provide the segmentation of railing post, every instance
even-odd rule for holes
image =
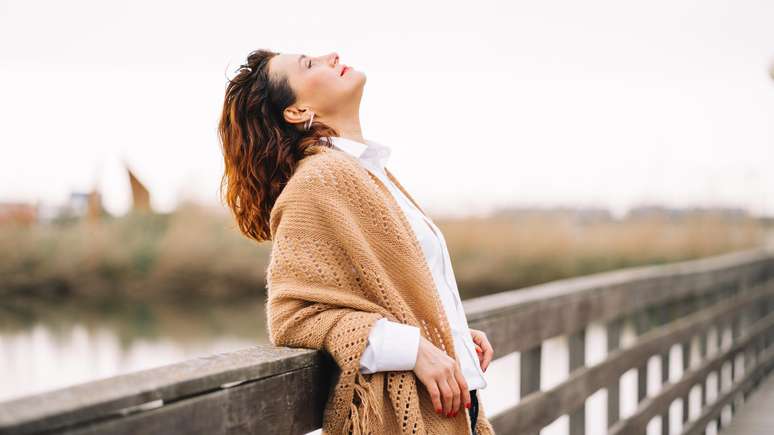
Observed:
[[[610,428],[620,419],[620,378],[616,377],[607,387],[607,427]],[[607,352],[608,356],[612,352],[620,348],[620,341],[623,322],[623,318],[619,317],[609,322],[607,326]]]
[[[765,304],[757,304],[748,311],[742,326],[744,333],[746,333],[754,322],[765,316]],[[756,343],[752,342],[746,346],[743,353],[744,357],[743,372],[746,374],[753,369],[756,356]],[[748,399],[751,389],[743,389],[742,393],[742,397],[745,402]]]
[[[569,372],[571,373],[575,370],[585,366],[585,345],[586,331],[585,328],[575,333],[570,334],[568,339],[569,355]],[[584,404],[579,407],[569,415],[569,435],[585,435],[585,400]]]
[[[699,334],[699,358],[702,363],[708,358],[709,346],[709,340],[710,336],[708,331]],[[708,396],[708,386],[709,374],[703,378],[700,386],[701,390],[701,397],[699,409],[700,415],[709,403]],[[712,305],[713,301],[710,296],[704,296],[699,303],[699,309],[703,309]]]
[[[682,368],[683,366],[682,377],[688,371],[690,370],[691,353],[692,347],[692,342],[691,338],[689,338],[682,343],[681,342],[682,354]],[[689,421],[690,413],[690,390],[681,398],[682,402],[682,420],[683,426]]]
[[[742,318],[747,311],[746,309],[741,311],[738,315],[733,318],[731,325],[731,336],[732,346],[737,343],[740,335]],[[738,363],[737,365],[738,355],[731,355],[731,387],[733,387],[739,377],[739,373],[737,373],[741,368]],[[731,416],[736,415],[736,398],[730,402]]]
[[[637,403],[642,402],[647,396],[647,377],[648,359],[646,358],[637,368],[637,380],[638,378],[637,386]],[[636,335],[639,337],[647,331],[649,324],[648,314],[646,310],[641,310],[635,314],[635,327]]]
[[[721,355],[723,353],[722,346],[722,339],[724,334],[725,324],[724,322],[718,322],[716,329],[717,330],[716,337],[716,343],[717,355]],[[718,368],[716,372],[716,400],[720,397],[723,389],[723,364],[721,363]],[[717,415],[715,419],[716,425],[716,430],[718,433],[721,429],[722,417],[721,419],[722,412]]]
[[[520,353],[520,398],[524,398],[530,394],[540,390],[541,372],[541,365],[542,343],[530,349]]]
[[[670,360],[670,352],[671,348],[667,348],[660,356],[661,364],[661,388],[663,389],[665,384],[669,382]],[[659,327],[665,327],[672,319],[672,312],[674,308],[673,303],[666,306],[663,306],[659,312]],[[669,424],[670,408],[668,405],[666,409],[660,416],[661,417],[662,435],[669,435]]]
[[[681,343],[682,357],[682,377],[690,369],[692,345],[692,337],[690,337]],[[690,407],[690,390],[681,398],[682,402],[682,419],[683,427],[689,421]],[[690,314],[693,310],[696,301],[695,297],[690,299],[681,301],[679,308],[678,315],[681,317]]]

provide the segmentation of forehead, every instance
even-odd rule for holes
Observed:
[[[296,53],[283,53],[273,57],[270,61],[269,68],[273,74],[277,74],[291,76],[298,72],[300,68],[299,59],[301,55]]]

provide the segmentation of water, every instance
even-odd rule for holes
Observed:
[[[0,326],[0,401],[139,370],[178,362],[197,357],[249,347],[257,343],[268,343],[263,301],[227,305],[207,303],[199,306],[147,305],[112,303],[88,310],[66,303],[46,307],[25,303],[23,311],[16,306],[13,316],[3,315]],[[513,353],[492,362],[486,374],[489,386],[478,393],[490,417],[519,402],[519,353]],[[546,389],[556,385],[566,378],[568,370],[567,338],[563,336],[544,341],[543,348],[541,388]],[[606,390],[600,390],[587,400],[586,433],[596,434],[606,433]],[[637,377],[636,370],[629,370],[620,380],[620,414],[623,419],[636,410]],[[588,365],[603,360],[606,353],[606,333],[602,324],[591,324],[587,332],[586,352]],[[661,384],[661,366],[659,357],[652,357],[648,363],[648,395],[657,394]],[[675,345],[670,352],[670,379],[677,380],[682,372],[682,348]],[[569,418],[564,415],[542,430],[542,435],[563,435],[568,433]],[[678,433],[681,426],[682,405],[678,402],[673,403],[669,432]],[[622,347],[630,346],[636,339],[632,323],[625,323],[621,339]],[[692,417],[699,415],[700,393],[696,387],[691,394],[690,412]],[[718,331],[711,328],[707,353],[714,354],[719,350],[715,344]],[[710,402],[716,397],[717,377],[713,375],[708,380]],[[660,418],[655,418],[648,427],[648,435],[660,434]],[[695,339],[692,345],[691,365],[698,364],[699,342]],[[722,347],[731,346],[731,331],[724,329]],[[723,386],[730,385],[730,370],[723,373]],[[711,424],[710,434],[716,432]]]
[[[88,309],[66,303],[55,306],[32,303],[19,304],[11,310],[6,305],[0,314],[0,401],[52,390],[84,382],[178,362],[197,357],[244,348],[255,344],[267,342],[263,302],[250,301],[237,304],[191,304],[187,306],[155,304],[151,305],[112,302]]]

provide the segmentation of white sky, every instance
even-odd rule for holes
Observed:
[[[64,201],[71,190],[87,190],[98,179],[108,210],[119,215],[129,209],[129,184],[119,162],[123,155],[150,189],[154,207],[170,211],[183,194],[215,205],[223,163],[215,131],[227,78],[253,48],[314,55],[337,50],[342,60],[368,75],[360,115],[365,136],[393,147],[389,168],[431,213],[467,213],[506,204],[606,206],[618,213],[643,202],[680,206],[743,206],[757,213],[774,213],[774,79],[767,74],[774,59],[774,2],[765,0],[705,1],[663,0],[643,2],[587,1],[427,2],[213,1],[206,4],[189,1],[0,1],[0,200]]]

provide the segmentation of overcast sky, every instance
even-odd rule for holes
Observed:
[[[129,185],[120,163],[124,157],[150,189],[155,209],[169,211],[184,196],[216,205],[223,160],[215,134],[226,81],[251,50],[259,48],[314,55],[337,51],[342,60],[367,74],[360,115],[365,137],[389,145],[393,151],[388,167],[432,214],[476,212],[503,205],[532,206],[572,205],[609,207],[618,214],[637,204],[656,202],[676,206],[740,206],[757,213],[774,213],[774,82],[767,73],[774,59],[774,2],[769,0],[701,1],[665,0],[643,2],[597,1],[360,2],[158,1],[0,1],[0,200],[62,202],[72,190],[87,190],[97,182],[110,212],[122,215],[130,205]]]

